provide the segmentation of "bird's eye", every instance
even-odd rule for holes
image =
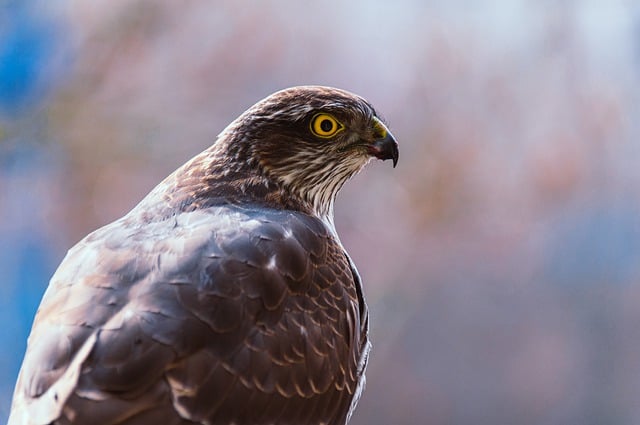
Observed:
[[[332,116],[326,113],[322,113],[314,116],[311,122],[311,130],[313,134],[319,137],[323,138],[327,138],[333,136],[340,131],[345,127]]]

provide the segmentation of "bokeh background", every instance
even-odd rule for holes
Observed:
[[[639,424],[640,415],[640,5],[633,0],[583,1],[467,0],[199,2],[116,0],[0,1],[0,423],[8,416],[11,395],[34,314],[49,279],[68,248],[90,231],[126,213],[164,176],[209,145],[226,124],[256,101],[281,88],[301,84],[324,84],[344,88],[365,96],[382,112],[401,145],[399,167],[375,162],[343,189],[337,204],[336,222],[343,241],[361,270],[370,307],[374,346],[368,370],[368,386],[351,424],[525,424]]]

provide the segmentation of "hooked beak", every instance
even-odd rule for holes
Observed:
[[[398,161],[399,154],[398,143],[388,129],[378,118],[374,117],[374,133],[377,137],[372,143],[367,146],[369,154],[379,159],[383,160],[392,159],[394,169]]]

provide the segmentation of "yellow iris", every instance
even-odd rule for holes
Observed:
[[[328,138],[333,136],[345,128],[336,118],[331,115],[325,113],[321,113],[314,116],[311,122],[311,129],[312,133],[319,137],[324,138]]]

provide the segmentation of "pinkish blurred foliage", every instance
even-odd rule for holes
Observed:
[[[630,1],[489,1],[476,4],[463,1],[338,2],[179,2],[140,0],[29,2],[31,14],[40,25],[44,16],[60,42],[51,46],[35,80],[44,82],[20,99],[0,96],[13,102],[0,117],[0,239],[0,268],[7,275],[0,290],[0,318],[18,322],[0,333],[0,421],[5,417],[31,320],[51,273],[68,248],[88,232],[124,214],[167,174],[210,144],[224,126],[255,101],[279,89],[297,84],[324,84],[344,88],[367,97],[386,118],[402,147],[398,169],[376,162],[344,188],[337,205],[336,226],[362,273],[372,316],[373,347],[366,390],[351,424],[640,424],[640,157],[640,7]],[[9,1],[0,14],[0,81],[7,24],[17,3]],[[24,75],[24,71],[5,66],[6,76]]]

